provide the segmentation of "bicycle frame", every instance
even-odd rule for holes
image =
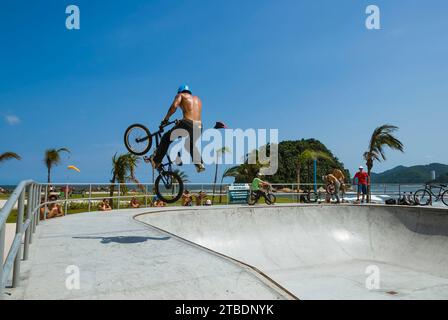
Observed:
[[[161,177],[161,179],[164,184],[167,188],[171,187],[171,181],[167,181],[170,180],[162,173],[168,172],[172,172],[172,165],[173,163],[169,155],[167,153],[166,157],[168,161],[168,162],[164,164],[162,163],[158,169],[157,169]],[[162,126],[160,126],[158,131],[152,134],[151,133],[151,137],[155,137],[156,147],[157,148],[159,147],[160,141],[165,127],[178,122],[179,121],[176,120],[169,122]],[[148,140],[149,137],[144,138]]]
[[[431,196],[435,197],[435,201],[439,201],[442,197],[443,192],[444,194],[445,188],[442,186],[438,186],[426,185],[425,188],[431,195]],[[433,189],[437,189],[439,190],[438,194],[434,193],[433,190]]]

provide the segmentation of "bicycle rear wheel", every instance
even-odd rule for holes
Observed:
[[[334,195],[336,193],[336,189],[334,185],[333,184],[329,184],[326,188],[326,192],[330,195]]]
[[[423,189],[416,191],[414,194],[414,202],[423,206],[427,206],[427,205],[431,204],[432,199],[432,195],[431,194],[428,190],[424,189]]]
[[[178,201],[182,196],[184,190],[184,186],[183,181],[178,174],[173,172],[167,171],[161,173],[157,178],[155,182],[155,192],[159,198],[163,201],[167,203],[174,203]]]
[[[247,204],[251,206],[255,205],[258,201],[258,196],[255,194],[257,193],[251,192],[248,197],[247,200]]]
[[[141,156],[148,153],[152,146],[152,137],[150,131],[144,126],[140,124],[134,124],[127,128],[124,137],[124,142],[126,147],[129,152],[135,155]]]
[[[313,191],[309,191],[311,192],[308,192],[307,197],[308,202],[312,203],[316,203],[317,202],[319,197],[317,193]]]
[[[448,206],[448,190],[447,190],[442,194],[441,198],[443,203],[447,206]]]

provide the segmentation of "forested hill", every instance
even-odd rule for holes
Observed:
[[[396,167],[392,169],[379,174],[373,173],[371,177],[373,183],[425,183],[430,182],[431,178],[431,171],[435,170],[436,174],[436,182],[448,182],[448,165],[437,163],[433,163],[428,165],[418,165],[409,167],[401,166]]]
[[[317,173],[318,181],[321,181],[321,176],[330,173],[335,168],[339,168],[346,172],[347,177],[349,176],[349,172],[344,169],[344,165],[338,159],[326,146],[316,139],[301,139],[303,140],[289,141],[283,141],[279,143],[279,166],[277,174],[268,178],[269,181],[273,183],[297,183],[297,162],[300,154],[307,149],[317,151],[321,151],[327,153],[332,160],[318,160]],[[306,161],[301,168],[301,183],[312,183],[313,179],[313,165],[312,161]]]

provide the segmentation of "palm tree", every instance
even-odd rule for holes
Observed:
[[[220,187],[220,192],[219,203],[222,203],[222,190],[223,180],[228,177],[235,177],[238,175],[239,167],[240,166],[234,166],[236,167],[227,168],[224,172],[221,178]]]
[[[307,149],[300,153],[298,157],[296,166],[297,180],[297,189],[300,190],[300,182],[301,184],[300,178],[301,170],[303,163],[307,163],[308,167],[308,176],[310,171],[309,166],[310,168],[310,162],[313,160],[318,160],[320,159],[325,160],[332,161],[331,157],[328,153],[320,151],[309,149]]]
[[[368,149],[363,156],[366,161],[367,172],[370,177],[374,162],[375,161],[381,162],[386,159],[384,147],[388,147],[391,149],[400,151],[404,153],[404,147],[401,141],[396,138],[393,133],[397,131],[398,127],[393,125],[385,124],[375,129],[371,137]],[[367,201],[370,202],[371,194],[370,195],[371,190],[370,184],[368,184]]]
[[[212,204],[214,204],[215,194],[217,180],[218,172],[219,159],[223,156],[222,155],[228,152],[231,152],[229,147],[223,147],[217,150],[216,151],[216,161],[215,172],[213,189]]]
[[[44,161],[47,168],[47,182],[51,184],[51,171],[53,166],[56,166],[60,164],[61,160],[60,154],[61,152],[65,152],[70,153],[70,150],[66,148],[61,148],[59,149],[47,149],[45,152],[45,156]]]
[[[6,152],[2,154],[0,154],[0,163],[11,159],[21,160],[21,157],[17,154],[13,152]]]
[[[138,180],[135,175],[135,170],[139,163],[139,157],[132,154],[129,153],[118,156],[115,154],[112,159],[112,175],[110,191],[110,195],[111,199],[110,203],[113,204],[112,197],[114,196],[115,188],[115,183],[123,184],[130,181],[135,183],[141,188],[143,188]],[[125,194],[127,190],[125,186],[120,190],[122,194]]]
[[[184,183],[186,183],[190,182],[189,179],[188,175],[184,172],[178,169],[173,170],[173,173],[176,173],[181,179]]]

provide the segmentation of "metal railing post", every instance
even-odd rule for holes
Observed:
[[[68,192],[69,194],[68,189],[68,185],[66,185],[65,194],[65,205],[64,216],[68,215],[67,214],[68,206]]]
[[[26,204],[27,215],[26,220],[30,219],[30,223],[25,233],[25,237],[24,250],[23,258],[24,260],[28,260],[29,254],[29,245],[32,241],[32,213],[31,209],[32,195],[33,186],[31,183],[27,188],[26,194],[27,196],[27,206]]]
[[[35,201],[36,205],[35,208],[35,216],[36,226],[38,226],[40,221],[40,212],[41,194],[41,187],[39,184],[37,187],[37,195]]]
[[[3,300],[4,298],[4,290],[2,282],[3,276],[3,268],[4,254],[5,240],[5,236],[6,222],[4,226],[0,225],[0,300]]]
[[[121,186],[120,188],[121,184],[119,182],[118,185],[118,192],[117,205],[117,209],[120,209],[120,205],[121,193]]]
[[[91,210],[91,206],[92,190],[92,186],[93,185],[89,184],[89,197],[88,208],[88,212],[92,211]]]
[[[45,198],[44,202],[47,203],[48,201],[48,185],[46,185],[45,192]],[[44,221],[46,220],[47,216],[47,210],[48,208],[46,204],[44,207]]]
[[[35,218],[34,211],[36,192],[36,187],[33,183],[32,185],[32,189],[30,193],[30,197],[29,202],[30,200],[30,205],[31,213],[30,211],[31,219],[31,232],[30,243],[32,243],[33,237],[32,235],[35,233]]]
[[[36,229],[38,223],[36,217],[36,212],[37,202],[39,201],[38,197],[38,193],[39,189],[37,185],[35,185],[34,189],[33,206],[32,210],[33,214],[33,219],[34,223],[33,228],[33,233],[35,233]]]
[[[16,235],[22,233],[23,231],[24,207],[24,205],[25,191],[23,190],[20,195],[18,202],[18,211],[16,229]],[[20,247],[15,258],[14,264],[13,273],[12,287],[14,288],[18,286],[20,281],[20,267],[22,256],[22,248],[20,245]]]
[[[147,188],[148,190],[148,185],[145,185],[145,208],[149,207],[148,206],[148,198],[147,194],[148,192]]]

